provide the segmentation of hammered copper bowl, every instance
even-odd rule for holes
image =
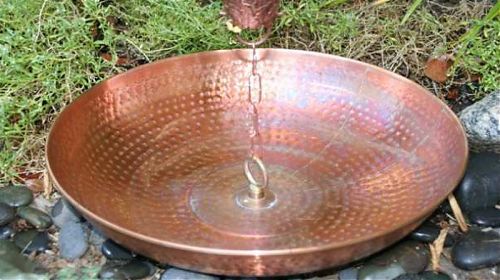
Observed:
[[[272,49],[258,50],[257,70],[262,76],[263,101],[259,106],[262,138],[261,154],[269,171],[270,189],[276,196],[277,202],[268,209],[248,210],[235,202],[235,194],[247,187],[242,164],[248,151],[247,80],[251,70],[251,50],[214,51],[172,58],[139,67],[98,84],[66,108],[55,122],[48,141],[47,156],[50,173],[60,192],[109,237],[139,253],[164,263],[209,273],[231,275],[282,275],[302,273],[345,264],[373,253],[397,241],[421,223],[455,187],[463,173],[467,156],[466,138],[458,119],[444,104],[420,86],[395,74],[367,64],[339,57],[310,52]]]

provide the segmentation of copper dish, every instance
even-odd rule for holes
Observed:
[[[251,50],[213,51],[171,58],[139,67],[98,84],[66,108],[57,119],[50,133],[46,152],[50,174],[60,192],[109,237],[139,253],[161,262],[184,268],[215,274],[250,276],[288,275],[313,271],[344,264],[369,255],[397,241],[416,227],[445,199],[463,176],[468,151],[465,134],[457,118],[445,105],[419,85],[395,74],[371,65],[339,57],[311,52],[261,48],[257,53],[264,97],[259,109],[262,138],[262,156],[269,170],[269,187],[276,195],[276,202],[271,208],[254,210],[242,208],[235,201],[235,194],[247,185],[241,166],[248,149],[246,110],[247,79],[251,68]]]

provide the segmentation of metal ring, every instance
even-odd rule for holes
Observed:
[[[245,45],[249,47],[258,46],[264,43],[270,36],[272,32],[272,28],[265,28],[265,32],[262,36],[262,37],[255,41],[248,41],[242,38],[241,37],[239,33],[236,36],[237,39],[240,43]]]
[[[262,79],[260,74],[256,73],[249,76],[248,81],[248,102],[255,106],[259,104],[262,100]],[[253,89],[256,83],[257,87],[258,85],[257,94],[257,100],[253,100]],[[255,82],[254,78],[255,79],[257,80]]]
[[[244,169],[245,175],[250,183],[250,185],[252,185],[255,187],[262,189],[267,187],[268,183],[267,171],[265,166],[261,159],[254,155],[251,157],[246,159],[244,163]],[[251,162],[255,162],[259,168],[262,173],[263,178],[263,182],[262,184],[257,182],[257,181],[253,175],[250,168],[250,164]]]

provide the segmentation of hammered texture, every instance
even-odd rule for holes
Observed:
[[[467,156],[467,146],[463,130],[453,113],[436,98],[417,85],[401,77],[373,66],[333,56],[297,51],[264,49],[258,51],[258,70],[261,74],[264,99],[259,107],[262,138],[261,155],[269,169],[270,187],[277,197],[276,204],[269,209],[252,210],[240,207],[235,201],[235,195],[247,186],[242,164],[248,151],[249,141],[246,131],[246,78],[251,71],[250,51],[242,50],[208,52],[169,59],[137,68],[99,84],[72,104],[60,115],[53,128],[48,142],[47,157],[51,173],[60,190],[92,220],[120,242],[160,261],[166,261],[183,267],[214,273],[240,275],[279,275],[303,272],[338,265],[360,258],[394,242],[415,227],[450,193],[462,176]]]
[[[251,29],[258,29],[263,27],[267,28],[271,28],[275,19],[278,15],[280,0],[224,0],[224,10],[232,20],[234,25],[244,29],[248,28]]]

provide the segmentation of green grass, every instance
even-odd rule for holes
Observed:
[[[23,172],[36,172],[44,170],[43,149],[48,128],[59,111],[81,93],[101,80],[139,64],[175,55],[218,49],[239,48],[233,33],[226,30],[225,19],[219,15],[222,6],[221,1],[172,0],[166,1],[140,0],[115,1],[77,0],[44,1],[40,0],[0,0],[0,182],[16,179]],[[372,63],[403,75],[433,90],[432,83],[422,75],[422,69],[429,55],[452,50],[461,36],[476,22],[485,26],[477,40],[471,40],[460,67],[472,72],[477,71],[484,75],[484,90],[498,87],[498,60],[490,59],[490,55],[498,57],[498,47],[495,54],[492,46],[498,46],[498,22],[480,22],[488,9],[491,1],[457,5],[439,12],[426,1],[407,12],[412,1],[391,1],[375,7],[361,1],[331,0],[296,0],[282,2],[282,14],[277,20],[274,34],[264,46],[312,50],[340,55]],[[114,65],[119,57],[127,57],[130,65]],[[483,71],[484,64],[475,64],[475,56],[491,64]],[[114,58],[108,62],[100,56],[103,51]],[[437,87],[442,90],[454,82]]]
[[[459,41],[459,50],[457,56],[456,65],[472,74],[476,74],[481,77],[479,90],[475,91],[476,99],[484,97],[485,93],[500,89],[500,2],[497,2],[482,19],[474,21],[473,26]]]
[[[33,168],[39,164],[31,162],[31,156],[40,157],[43,151],[43,140],[33,138],[41,127],[46,128],[51,120],[52,114],[83,91],[103,78],[117,72],[113,65],[97,57],[95,51],[100,44],[115,41],[116,35],[108,29],[102,42],[93,40],[90,31],[95,21],[104,22],[109,12],[106,8],[99,7],[95,1],[86,1],[84,5],[76,6],[70,1],[37,1],[9,0],[0,5],[0,81],[0,140],[3,146],[0,156],[0,172],[3,178],[10,178],[20,171],[18,167],[31,163]]]
[[[411,5],[408,9],[406,13],[401,22],[401,24],[405,24],[418,7],[422,4],[423,0],[413,0],[412,4]]]

